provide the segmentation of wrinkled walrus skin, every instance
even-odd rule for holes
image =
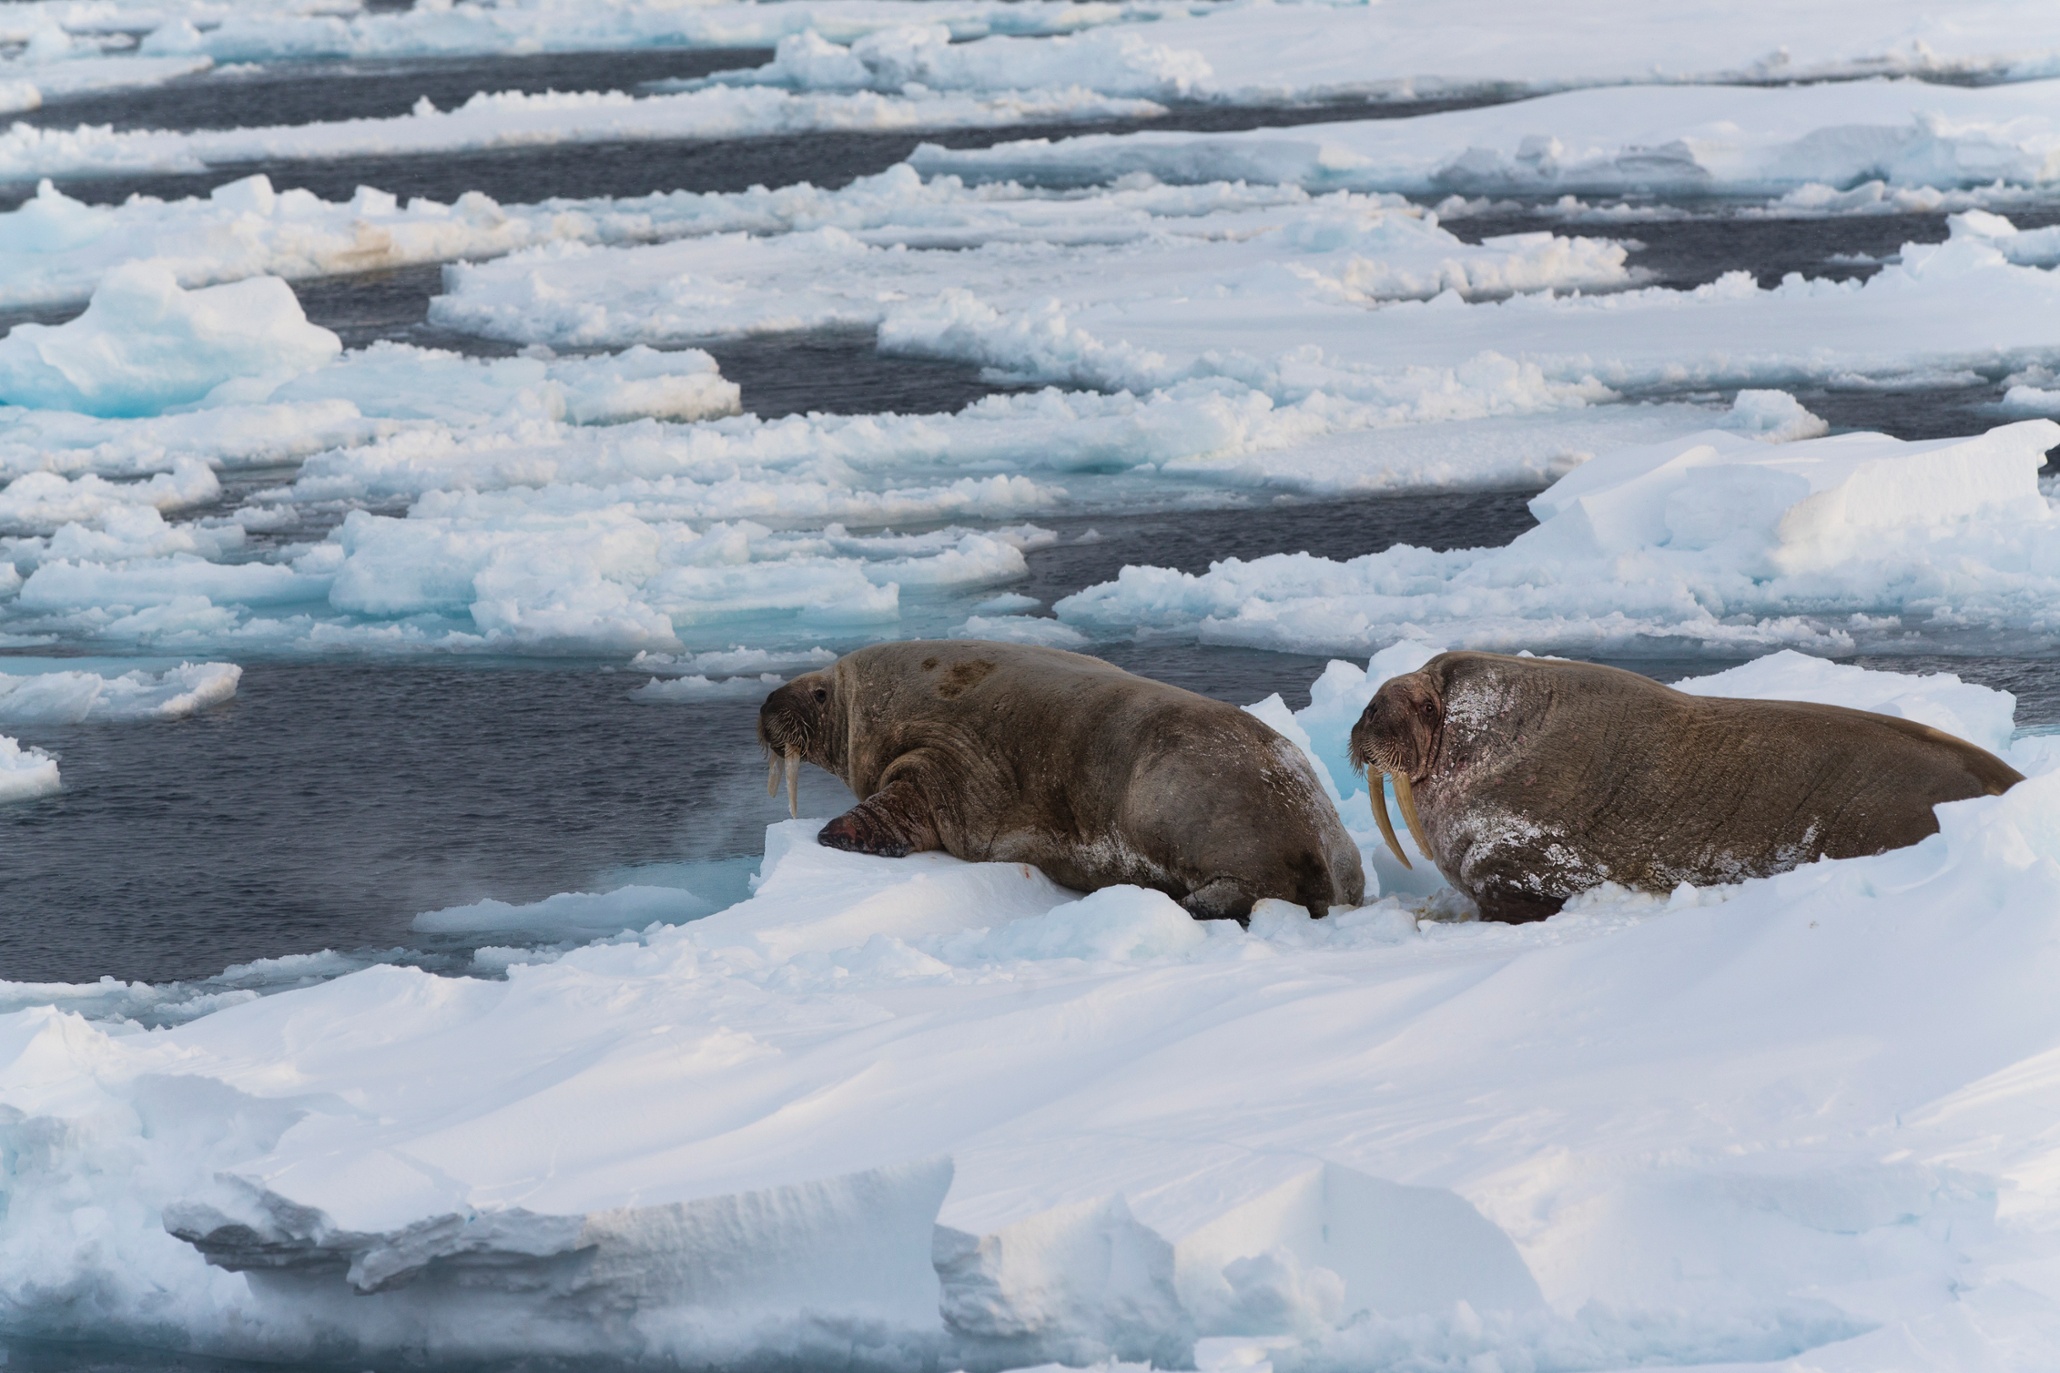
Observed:
[[[1237,707],[1131,674],[1098,659],[1042,647],[974,641],[913,641],[865,647],[773,690],[759,712],[759,737],[778,769],[782,756],[815,764],[843,779],[861,802],[824,826],[818,841],[833,848],[889,856],[938,849],[965,860],[1030,863],[1064,886],[1084,890],[1130,883],[1163,891],[1199,918],[1244,918],[1258,898],[1281,897],[1322,916],[1332,905],[1359,905],[1364,881],[1359,853],[1299,749]]]
[[[1938,830],[1935,804],[2006,791],[2023,777],[1995,755],[1925,725],[1829,705],[1689,696],[1632,672],[1581,663],[1452,651],[1382,685],[1350,734],[1354,766],[1371,769],[1375,805],[1383,805],[1379,772],[1406,777],[1436,866],[1492,920],[1515,922],[1546,918],[1576,893],[1609,881],[1636,890],[1665,893],[1684,881],[1701,887],[1768,875],[1817,859],[1868,855],[1914,843]]]

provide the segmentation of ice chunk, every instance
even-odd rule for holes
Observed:
[[[84,314],[61,326],[21,324],[0,341],[0,401],[21,406],[75,410],[102,416],[139,416],[202,400],[226,384],[242,381],[275,384],[333,359],[342,347],[333,333],[308,323],[291,289],[275,278],[262,278],[187,292],[165,268],[146,262],[119,267],[101,282]]]
[[[0,734],[0,803],[32,799],[52,794],[60,790],[60,776],[57,761],[41,750],[31,747],[24,747],[14,738]]]
[[[1580,467],[1531,502],[1541,526],[1523,538],[1563,546],[1584,536],[1591,557],[1649,548],[1709,549],[1735,542],[1746,559],[1769,558],[1785,572],[1819,568],[1850,560],[1884,532],[1962,525],[1974,518],[2039,522],[2049,517],[2036,480],[2046,449],[2060,442],[2060,424],[2027,420],[1971,438],[1907,442],[1876,434],[1852,434],[1775,447],[1715,433],[1651,447],[1618,451]]]
[[[2036,475],[2060,427],[2042,419],[2005,425],[1973,437],[1913,442],[1860,433],[1773,445],[1718,430],[1605,454],[1574,470],[1531,502],[1541,522],[1503,549],[1432,553],[1402,545],[1343,564],[1301,555],[1222,561],[1198,576],[1137,567],[1055,605],[1059,618],[1088,633],[1138,625],[1276,647],[1361,649],[1429,631],[1456,645],[1509,649],[1641,643],[1843,646],[1932,617],[1941,627],[2030,623],[2022,587],[2049,575],[2047,532],[2053,517]]]
[[[180,719],[214,707],[234,697],[243,669],[231,663],[184,663],[161,671],[133,670],[116,676],[92,671],[47,670],[29,674],[0,672],[0,722],[16,725],[28,723],[75,723],[86,720]],[[0,657],[0,667],[14,666],[14,661]]]

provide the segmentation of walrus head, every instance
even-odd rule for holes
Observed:
[[[760,708],[757,735],[769,761],[767,796],[777,794],[783,767],[791,817],[798,815],[798,772],[802,761],[836,772],[841,752],[841,706],[833,668],[802,675],[772,691]]]
[[[1444,703],[1436,682],[1424,671],[1394,677],[1381,686],[1350,733],[1349,758],[1355,768],[1367,771],[1373,813],[1388,847],[1405,868],[1411,866],[1398,841],[1387,811],[1383,778],[1392,778],[1397,800],[1416,846],[1427,855],[1432,852],[1414,802],[1413,783],[1428,776],[1437,752],[1444,720]]]

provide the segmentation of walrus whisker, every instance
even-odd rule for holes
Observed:
[[[1401,848],[1387,810],[1385,787],[1386,773],[1378,771],[1369,763],[1367,774],[1372,812],[1389,850],[1406,869],[1412,868],[1412,864]]]
[[[785,776],[790,818],[798,818],[798,777],[800,761],[798,750],[790,746],[785,755]]]
[[[1431,849],[1418,814],[1410,781],[1406,772],[1398,769],[1393,775],[1396,794],[1406,823],[1413,840],[1421,853],[1429,858]]]
[[[780,762],[777,756],[769,757],[768,774],[766,788],[766,795],[770,798],[776,796],[778,791],[780,771]]]

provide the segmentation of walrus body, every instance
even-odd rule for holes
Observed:
[[[1522,921],[1549,917],[1572,895],[1608,881],[1644,891],[1726,883],[1779,872],[1819,858],[1867,855],[1914,843],[1938,830],[1935,804],[2005,791],[2023,777],[1987,751],[1929,727],[1880,714],[1816,704],[1691,696],[1630,672],[1588,664],[1455,651],[1383,685],[1351,733],[1353,765],[1392,774],[1405,818],[1441,871],[1492,920]],[[1378,775],[1371,775],[1377,818],[1387,819]]]
[[[1358,852],[1300,750],[1255,718],[1232,706],[1132,674],[1096,659],[1048,648],[974,641],[888,643],[857,650],[772,692],[760,711],[759,736],[776,763],[785,755],[791,780],[797,761],[813,762],[843,779],[861,802],[825,826],[818,839],[830,847],[889,856],[939,849],[966,860],[1029,862],[1063,885],[1085,890],[1126,883],[1163,890],[1200,918],[1244,917],[1258,898],[1286,898],[1321,916],[1330,906],[1359,904],[1364,881]]]

